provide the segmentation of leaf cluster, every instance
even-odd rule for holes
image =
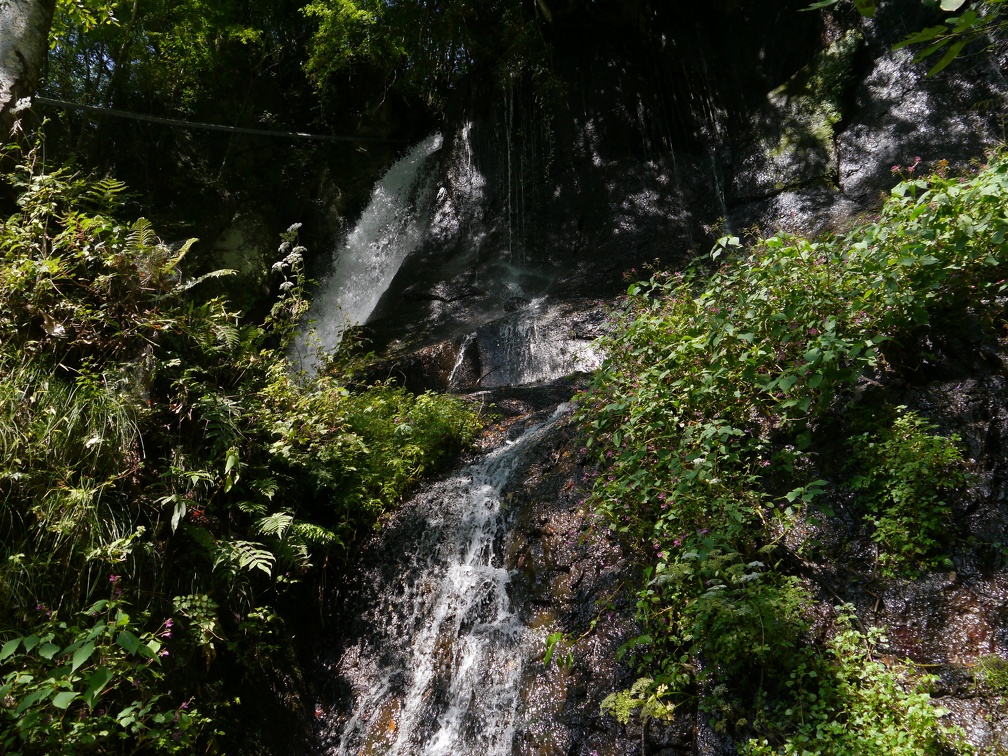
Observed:
[[[171,637],[170,622],[153,632],[140,629],[121,598],[102,599],[78,614],[74,623],[59,620],[57,614],[39,607],[47,616],[31,636],[9,638],[0,651],[0,663],[10,670],[3,678],[0,693],[6,713],[0,737],[6,753],[72,754],[127,742],[153,753],[192,753],[199,732],[208,722],[195,707],[165,691],[162,665],[164,636]]]
[[[929,76],[940,72],[960,56],[967,47],[978,40],[990,45],[991,36],[1003,32],[1008,21],[1003,18],[1005,0],[977,0],[964,10],[967,0],[923,0],[924,5],[938,8],[949,15],[943,19],[943,23],[925,28],[909,35],[893,48],[900,49],[915,45],[924,45],[914,56],[914,62],[920,62],[941,52],[941,58],[927,71]],[[867,18],[873,17],[877,9],[876,0],[853,0],[858,13]],[[840,0],[820,0],[809,5],[803,10],[815,10],[837,5]]]
[[[893,572],[906,565],[928,564],[928,556],[933,558],[951,523],[951,506],[944,500],[962,488],[966,482],[958,436],[947,437],[935,434],[936,426],[906,407],[900,407],[898,416],[890,427],[876,434],[865,433],[851,439],[851,462],[860,470],[851,481],[851,487],[858,492],[861,503],[868,511],[874,528],[873,538],[880,548],[880,561],[888,571]]]
[[[790,697],[762,714],[757,728],[770,733],[769,737],[751,738],[740,751],[748,756],[821,754],[825,756],[852,756],[856,754],[885,753],[924,756],[947,753],[954,744],[968,752],[960,743],[962,732],[941,721],[946,711],[933,705],[927,690],[936,678],[915,673],[912,668],[892,668],[875,658],[878,648],[886,642],[884,636],[876,628],[864,634],[853,626],[851,607],[840,607],[839,630],[829,642],[823,655],[806,654],[801,663],[795,665],[787,680]]]

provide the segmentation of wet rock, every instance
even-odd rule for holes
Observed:
[[[936,700],[938,705],[949,711],[947,719],[950,724],[960,727],[964,731],[967,741],[974,745],[980,754],[996,754],[1008,749],[1008,713],[1002,708],[992,707],[990,701],[978,698],[959,698],[943,697]]]
[[[854,58],[863,40],[858,32],[851,30],[838,38],[817,56],[815,60],[768,94],[765,107],[753,116],[748,141],[744,136],[734,148],[733,177],[729,187],[731,204],[741,204],[748,200],[772,196],[788,190],[817,184],[826,187],[835,187],[838,180],[836,132],[843,118],[848,92],[854,85]]]
[[[854,107],[846,128],[837,139],[840,156],[840,184],[845,194],[856,199],[871,199],[891,186],[893,165],[905,168],[921,155],[925,163],[917,171],[930,170],[938,159],[947,159],[952,165],[963,166],[998,141],[998,114],[1003,113],[1008,82],[999,74],[1000,61],[996,50],[975,56],[964,55],[935,77],[926,76],[928,64],[914,64],[912,50],[891,51],[891,47],[910,32],[932,23],[935,19],[919,8],[900,8],[898,3],[885,4],[865,29],[872,58],[856,90]]]

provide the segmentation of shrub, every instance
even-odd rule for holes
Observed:
[[[912,668],[887,666],[873,657],[877,647],[886,640],[878,628],[863,634],[853,627],[851,609],[842,607],[839,632],[831,639],[823,655],[806,654],[805,662],[795,666],[786,682],[790,695],[785,703],[778,704],[761,714],[760,729],[774,733],[771,737],[751,738],[740,751],[748,756],[820,754],[824,756],[859,756],[863,754],[892,754],[896,756],[923,756],[947,753],[950,748],[967,749],[961,744],[962,731],[942,723],[941,719],[947,712],[932,705],[927,689],[936,678],[915,675]]]
[[[603,348],[608,356],[579,405],[578,415],[597,468],[589,502],[611,528],[624,536],[644,575],[636,597],[642,633],[628,643],[645,677],[665,687],[663,695],[673,702],[705,692],[707,709],[744,716],[762,697],[785,690],[788,671],[801,651],[803,590],[795,578],[782,573],[780,540],[797,514],[815,515],[816,501],[829,482],[815,478],[807,451],[817,419],[843,400],[844,392],[868,370],[884,364],[884,346],[940,313],[945,318],[967,311],[987,322],[998,316],[1008,258],[1008,161],[996,155],[985,169],[965,180],[938,175],[902,182],[894,188],[877,220],[860,223],[843,236],[814,240],[785,234],[757,240],[746,250],[737,237],[723,237],[710,255],[720,267],[699,261],[683,273],[655,273],[646,281],[632,284]],[[862,480],[879,491],[871,511],[879,541],[912,561],[929,552],[945,514],[944,493],[962,484],[952,443],[932,435],[930,427],[906,415],[896,430],[902,440],[874,440],[886,461]],[[919,462],[931,482],[943,475],[948,486],[934,495],[909,483],[912,471],[903,453],[927,456]],[[924,519],[921,534],[899,541],[894,531]],[[906,483],[884,480],[896,470]]]
[[[0,226],[0,498],[0,627],[6,678],[0,715],[5,735],[29,750],[84,747],[97,751],[123,749],[173,750],[213,737],[208,722],[237,691],[220,691],[219,654],[252,668],[268,663],[283,627],[280,599],[319,564],[344,562],[353,554],[353,546],[417,481],[471,441],[479,424],[473,412],[455,398],[411,394],[387,385],[351,387],[340,354],[330,358],[328,372],[314,380],[293,374],[284,353],[305,310],[303,262],[295,225],[283,235],[274,274],[280,281],[278,300],[263,325],[246,324],[224,299],[204,293],[201,283],[226,271],[191,279],[184,272],[186,254],[198,252],[194,239],[175,246],[161,241],[144,219],[124,224],[114,217],[123,185],[110,180],[95,181],[61,170],[43,174],[33,151],[13,173],[20,211]],[[178,655],[150,655],[158,629],[154,617],[174,618]],[[123,578],[124,593],[109,604],[98,603],[110,572]],[[62,625],[54,617],[79,617],[94,609],[107,618]],[[201,716],[177,709],[199,689]],[[72,661],[88,645],[92,667]],[[185,665],[186,656],[201,655],[206,665]],[[125,601],[138,608],[134,617],[126,616]]]
[[[951,510],[945,499],[964,486],[963,461],[957,436],[945,437],[932,433],[937,427],[916,413],[901,406],[891,428],[876,434],[863,434],[851,439],[852,461],[861,471],[851,480],[851,487],[860,494],[859,499],[874,526],[873,538],[880,550],[879,559],[889,573],[913,565],[926,563],[929,557],[933,559],[951,523]]]
[[[116,741],[128,741],[150,753],[192,753],[197,735],[208,723],[187,698],[174,697],[165,690],[161,660],[170,653],[165,645],[171,635],[172,620],[166,620],[155,633],[141,630],[127,611],[126,603],[115,597],[99,601],[78,615],[81,624],[60,621],[57,614],[39,604],[38,612],[45,617],[31,636],[9,638],[0,650],[0,669],[7,670],[0,685],[3,713],[0,723],[0,738],[6,754],[74,754],[83,751],[113,750]],[[121,594],[120,576],[110,577],[114,594]]]

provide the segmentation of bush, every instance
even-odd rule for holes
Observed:
[[[626,539],[644,574],[636,598],[643,633],[628,644],[645,674],[673,703],[703,693],[707,709],[746,717],[763,697],[786,690],[787,674],[801,650],[802,604],[808,600],[797,579],[782,573],[780,539],[797,515],[816,516],[815,503],[829,483],[814,477],[807,451],[815,424],[866,371],[884,364],[884,346],[938,314],[952,318],[967,311],[988,323],[1000,314],[1008,252],[1008,161],[997,155],[984,170],[967,179],[950,179],[942,173],[897,184],[877,220],[859,224],[844,236],[815,240],[785,234],[757,240],[746,250],[736,236],[720,239],[711,256],[721,267],[699,261],[683,273],[658,273],[629,287],[627,300],[603,346],[608,357],[579,403],[578,414],[598,470],[589,501],[607,524]],[[870,440],[878,466],[859,480],[877,494],[869,510],[879,542],[911,563],[930,553],[947,512],[944,495],[963,483],[953,442],[934,436],[925,421],[905,414],[890,439]],[[899,540],[898,529],[923,525],[917,534]],[[946,486],[933,492],[927,486],[943,475]],[[910,483],[913,473],[927,473],[921,487]]]
[[[893,754],[899,756],[923,756],[947,753],[950,747],[960,746],[961,731],[943,724],[941,719],[947,712],[932,705],[927,689],[936,678],[914,675],[912,669],[891,668],[872,658],[878,646],[886,641],[878,629],[863,634],[853,627],[851,609],[841,608],[839,632],[831,639],[823,655],[806,655],[806,661],[795,666],[787,681],[790,695],[786,703],[780,704],[761,714],[760,728],[775,734],[769,738],[750,739],[740,751],[748,756],[820,754],[824,756],[860,756],[864,754]]]
[[[932,562],[951,523],[951,509],[944,499],[962,488],[965,483],[962,455],[958,448],[960,440],[956,435],[948,438],[932,433],[937,427],[916,413],[901,406],[891,428],[880,433],[859,435],[851,440],[852,461],[861,471],[851,480],[851,487],[860,494],[860,500],[874,526],[873,539],[880,548],[879,559],[890,574],[904,567]]]

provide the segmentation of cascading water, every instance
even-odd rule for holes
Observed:
[[[429,157],[442,147],[442,135],[434,134],[418,144],[404,157],[392,166],[375,187],[368,204],[352,233],[334,254],[332,272],[313,300],[308,316],[308,327],[303,328],[295,342],[293,358],[296,364],[311,372],[317,367],[317,351],[329,352],[338,346],[347,327],[365,323],[408,255],[421,244],[426,230],[428,192],[424,192],[425,186],[423,170]]]
[[[562,404],[550,419],[418,497],[404,529],[415,542],[383,584],[376,584],[363,620],[368,628],[334,665],[333,673],[350,682],[353,690],[352,713],[324,734],[326,752],[338,756],[369,754],[407,755],[498,756],[510,755],[521,704],[518,686],[527,658],[542,644],[515,613],[508,595],[509,571],[502,566],[501,544],[504,534],[501,494],[520,463],[549,429],[567,410]],[[383,544],[382,549],[397,552],[395,545]]]
[[[477,336],[482,372],[478,384],[481,388],[488,388],[549,382],[578,371],[591,371],[599,366],[601,358],[593,339],[579,339],[572,336],[569,321],[558,308],[549,306],[543,298],[537,298],[520,310],[481,329]]]

